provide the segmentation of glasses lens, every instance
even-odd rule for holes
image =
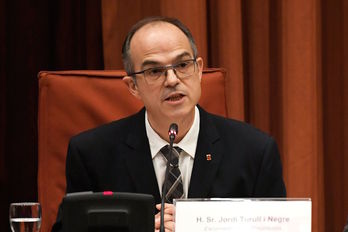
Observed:
[[[157,68],[152,68],[145,71],[144,70],[144,75],[147,80],[151,82],[153,82],[157,80],[166,70],[166,68],[164,67],[155,67]]]
[[[195,61],[193,60],[189,60],[187,61],[183,61],[178,63],[174,65],[174,69],[176,70],[176,73],[179,78],[182,78],[187,77],[193,74],[195,70]]]

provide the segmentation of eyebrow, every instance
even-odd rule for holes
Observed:
[[[145,69],[143,68],[150,65],[156,66],[155,65],[159,66],[160,64],[160,62],[152,60],[146,60],[142,63],[141,68],[141,69]],[[183,58],[188,57],[186,58],[191,58],[191,54],[190,53],[185,51],[174,58],[174,63],[182,59]]]

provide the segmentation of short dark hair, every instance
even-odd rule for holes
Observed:
[[[139,29],[148,24],[150,24],[156,22],[165,22],[173,25],[180,29],[186,36],[188,39],[192,49],[194,58],[198,57],[197,56],[197,49],[196,44],[192,35],[188,28],[180,21],[178,19],[174,18],[165,17],[159,16],[155,16],[157,17],[151,17],[145,18],[139,21],[134,25],[132,27],[128,33],[123,44],[122,49],[122,56],[124,67],[128,75],[134,72],[134,67],[131,59],[130,52],[130,46],[131,40],[134,35]]]

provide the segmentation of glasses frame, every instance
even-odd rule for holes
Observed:
[[[161,66],[150,68],[145,69],[138,72],[133,72],[135,73],[128,74],[128,76],[134,76],[135,78],[135,75],[143,74],[144,77],[146,82],[148,83],[148,81],[146,77],[145,72],[150,71],[148,70],[159,69],[159,68],[161,69],[163,68],[164,70],[158,77],[155,81],[159,79],[165,73],[170,69],[172,69],[177,77],[177,78],[182,79],[177,74],[177,72],[176,67],[180,65],[180,64],[184,62],[193,61],[194,69],[193,73],[190,75],[192,75],[196,70],[197,60],[197,58],[191,58],[193,59],[188,59],[178,62],[174,64],[163,66]],[[189,74],[188,76],[185,76],[187,77],[190,76]],[[185,77],[182,77],[183,78],[185,78]]]

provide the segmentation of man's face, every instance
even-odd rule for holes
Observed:
[[[201,86],[200,84],[202,72],[203,62],[201,58],[197,58],[197,64],[195,64],[195,71],[191,76],[179,79],[171,68],[155,82],[150,82],[141,74],[136,75],[136,84],[130,87],[132,94],[142,100],[147,110],[150,123],[154,126],[160,126],[172,122],[180,123],[193,121],[194,113],[194,106],[197,104],[201,94]],[[145,25],[134,34],[130,46],[130,53],[135,73],[146,69],[175,64],[179,62],[194,58],[192,50],[188,39],[180,29],[173,25],[163,22],[159,22],[151,24]]]

